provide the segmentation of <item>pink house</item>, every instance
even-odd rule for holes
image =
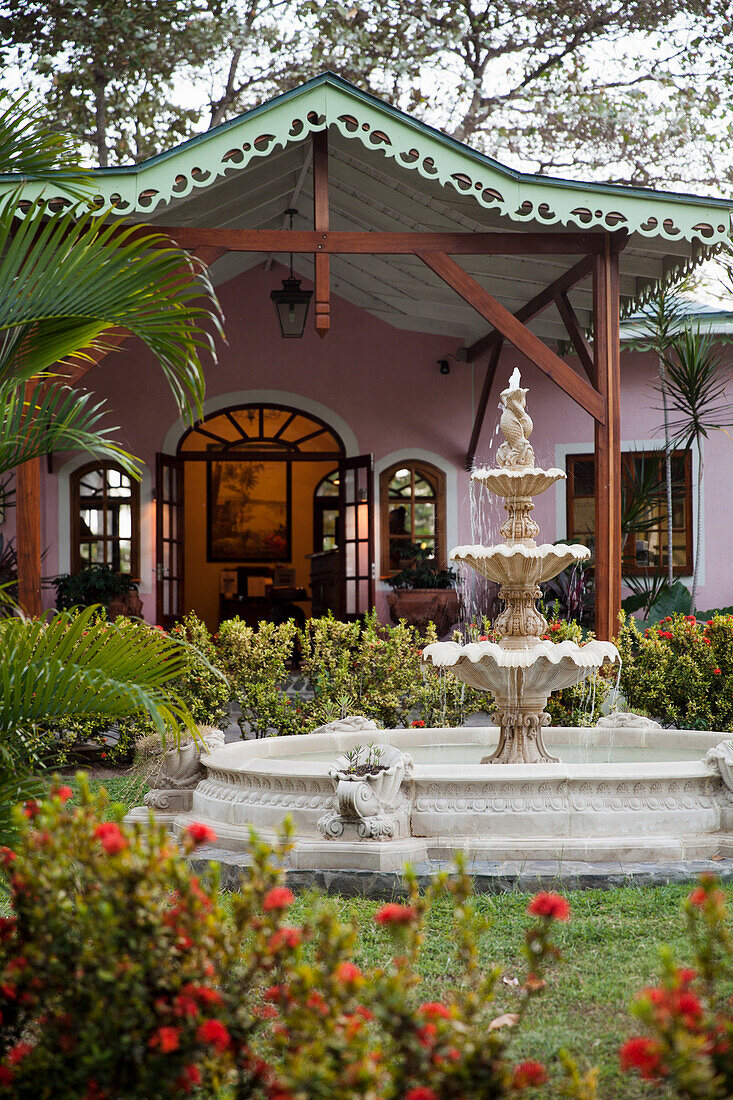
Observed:
[[[146,619],[162,622],[193,608],[214,628],[222,615],[277,610],[276,590],[307,614],[328,608],[350,615],[374,603],[387,618],[385,576],[394,571],[406,542],[433,547],[442,562],[451,546],[486,537],[499,518],[485,507],[472,532],[468,467],[494,460],[498,395],[514,367],[520,368],[535,426],[532,441],[539,465],[566,468],[570,479],[538,499],[535,514],[543,541],[590,537],[601,516],[599,556],[618,540],[618,478],[599,482],[594,446],[641,454],[661,444],[654,356],[622,349],[618,407],[598,371],[617,361],[616,292],[623,314],[633,313],[656,283],[694,266],[727,239],[733,202],[522,176],[327,75],[141,165],[98,171],[99,192],[122,214],[167,228],[183,245],[201,243],[225,314],[226,337],[208,374],[204,418],[195,427],[182,423],[159,368],[145,347],[132,339],[89,371],[83,383],[108,401],[122,443],[146,463],[140,486],[86,455],[59,456],[41,470],[43,573],[51,576],[102,561],[137,576]],[[721,431],[705,442],[698,606],[733,605],[729,518],[733,511],[733,439]],[[293,274],[313,296],[301,338],[283,338],[271,296],[290,272],[281,248],[293,209]],[[457,246],[471,235],[487,247],[457,254],[467,285],[454,268],[390,239],[391,252],[366,252],[363,234],[450,234]],[[676,572],[683,578],[692,570],[695,457],[680,460],[674,512]],[[623,549],[625,570],[654,570],[665,554],[663,507],[657,525]],[[319,253],[312,226],[328,241],[352,232],[361,251]],[[584,339],[595,313],[610,333],[607,359]],[[298,301],[284,305],[284,325],[300,326]],[[724,331],[731,319],[722,313],[702,319],[715,332]],[[226,230],[226,249],[213,234],[194,237],[201,228]],[[0,533],[13,536],[14,509],[8,509]],[[327,135],[327,178],[318,172],[325,145]],[[278,231],[260,239],[251,230]]]

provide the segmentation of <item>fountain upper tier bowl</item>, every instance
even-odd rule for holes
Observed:
[[[482,483],[491,493],[506,498],[532,496],[537,496],[560,480],[564,480],[566,476],[564,472],[556,467],[546,470],[534,467],[518,468],[478,468],[471,473],[472,480]]]
[[[423,661],[439,669],[449,669],[456,677],[469,686],[492,694],[502,701],[512,694],[516,705],[518,696],[530,704],[540,700],[543,706],[550,694],[583,681],[589,671],[597,670],[606,661],[612,663],[619,659],[616,647],[611,643],[594,640],[582,645],[569,641],[559,642],[541,641],[536,645],[525,648],[507,648],[490,641],[479,641],[464,645],[450,641],[432,643],[423,650]]]

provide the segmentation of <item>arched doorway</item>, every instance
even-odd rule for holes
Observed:
[[[343,575],[346,558],[354,559],[354,547],[348,547],[349,481],[354,479],[354,464],[362,460],[346,459],[344,443],[336,430],[319,417],[290,406],[267,402],[255,402],[217,410],[184,432],[175,457],[159,456],[158,484],[162,489],[158,507],[159,621],[165,626],[186,610],[195,610],[214,630],[221,618],[237,614],[251,621],[278,616],[280,598],[310,614],[315,522],[314,494],[317,487],[335,468],[344,472],[339,504],[347,510],[342,546],[336,549],[334,567]]]

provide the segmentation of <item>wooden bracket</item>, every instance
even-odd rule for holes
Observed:
[[[418,253],[419,258],[497,329],[503,337],[521,352],[566,393],[590,414],[596,422],[604,423],[606,414],[606,405],[604,397],[557,355],[450,257],[443,253]]]
[[[574,349],[592,385],[597,388],[597,377],[596,366],[592,349],[586,338],[576,314],[566,293],[560,291],[555,298],[556,305]]]
[[[328,234],[329,227],[328,139],[327,129],[312,133],[314,194],[314,229]],[[325,337],[330,328],[330,255],[318,250],[314,255],[315,277],[315,325],[317,333],[321,338]]]

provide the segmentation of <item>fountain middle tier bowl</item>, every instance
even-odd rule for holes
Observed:
[[[547,544],[536,546],[501,544],[488,547],[477,545],[456,547],[450,553],[450,560],[468,566],[494,582],[511,586],[536,585],[553,578],[566,568],[586,560],[590,555],[590,550],[583,545]]]
[[[518,695],[527,700],[546,700],[549,694],[578,683],[606,662],[615,663],[620,661],[618,649],[611,643],[594,639],[581,646],[571,640],[558,643],[545,641],[526,649],[506,649],[494,642],[480,641],[464,645],[451,641],[432,643],[423,649],[422,660],[436,668],[449,670],[456,678],[473,688],[488,692],[504,700],[510,695]]]
[[[557,482],[566,478],[565,472],[554,467],[548,470],[532,467],[521,467],[519,468],[482,468],[474,470],[471,475],[471,480],[480,482],[493,494],[507,498],[537,496]]]

